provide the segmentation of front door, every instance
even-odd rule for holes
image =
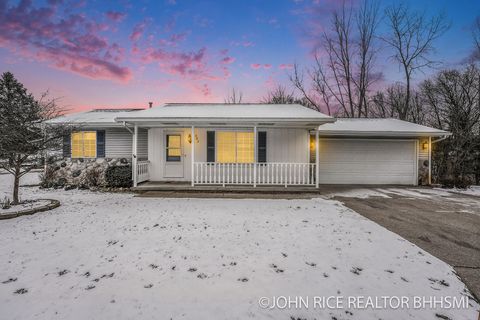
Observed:
[[[167,178],[184,178],[184,168],[183,145],[183,137],[182,133],[174,132],[167,132],[165,135],[165,153],[164,151],[165,169],[164,176]]]

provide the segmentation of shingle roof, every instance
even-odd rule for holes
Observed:
[[[332,117],[298,104],[226,104],[204,103],[193,104],[191,103],[172,103],[166,105],[119,116],[117,118],[118,121],[148,121],[158,119],[166,120],[191,119],[197,119],[228,120],[232,121],[242,119],[249,120],[253,119],[262,120],[275,120],[280,121],[297,120],[311,122],[321,121],[326,122],[334,121]]]
[[[449,135],[449,132],[409,122],[391,118],[337,118],[337,122],[325,124],[318,127],[322,136],[399,136],[397,137],[405,136],[440,136]]]

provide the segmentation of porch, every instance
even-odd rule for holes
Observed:
[[[136,161],[136,182],[134,186],[136,190],[167,189],[172,189],[179,188],[184,189],[188,185],[192,188],[199,186],[211,186],[214,188],[230,186],[276,187],[281,186],[285,188],[289,187],[311,187],[316,185],[316,164],[312,163],[225,163],[193,162],[192,171],[192,177],[190,182],[166,181],[149,181],[149,161]]]
[[[246,188],[269,187],[305,187],[310,189],[318,186],[318,165],[314,159],[318,159],[318,130],[314,140],[310,142],[310,129],[291,129],[281,128],[269,129],[254,127],[250,129],[244,128],[197,128],[193,126],[189,128],[149,128],[149,160],[138,160],[136,156],[138,127],[136,124],[133,131],[132,158],[134,188],[143,189],[171,189],[177,187],[184,188],[187,183],[192,187],[207,186],[224,188],[228,186],[242,186]],[[220,157],[217,145],[226,145],[225,141],[216,141],[224,133],[235,133],[242,136],[243,141],[241,146],[244,157],[237,157],[243,162],[224,162]],[[283,143],[272,143],[277,139],[279,134],[290,137],[290,141],[282,141]],[[270,139],[269,147],[267,152],[266,141],[267,134]],[[211,147],[208,140],[213,137],[214,141]],[[267,161],[267,154],[269,158],[275,161]],[[264,140],[259,143],[259,136]],[[289,162],[281,162],[277,160],[286,160]],[[207,154],[212,150],[214,154]]]

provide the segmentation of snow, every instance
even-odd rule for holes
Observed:
[[[26,201],[21,203],[17,205],[11,205],[11,207],[7,209],[0,208],[0,216],[26,210],[44,206],[49,204],[52,202],[48,200],[33,200],[31,201]]]
[[[84,112],[74,113],[49,120],[48,123],[61,123],[78,124],[87,125],[102,124],[108,126],[123,126],[123,124],[115,122],[115,118],[121,116],[126,116],[141,109],[95,109]]]
[[[470,186],[469,188],[465,189],[454,188],[448,189],[437,189],[440,190],[445,190],[449,192],[463,194],[474,196],[480,196],[480,186]]]
[[[344,135],[367,136],[407,136],[411,137],[424,136],[439,136],[448,135],[449,133],[445,131],[400,120],[391,118],[381,119],[374,118],[370,119],[360,118],[337,118],[335,122],[322,125],[319,128],[320,133],[324,136],[329,135]]]
[[[343,197],[364,199],[372,197],[391,198],[390,196],[383,192],[382,191],[370,188],[353,188],[355,189],[350,189],[337,192],[334,192],[326,195],[327,198],[332,198],[336,196]]]
[[[2,265],[0,269],[0,314],[11,319],[165,319],[280,319],[301,318],[314,319],[435,319],[436,313],[455,319],[474,319],[480,306],[472,300],[468,309],[355,309],[351,308],[339,309],[317,308],[261,309],[257,301],[262,297],[284,296],[305,298],[337,296],[344,297],[352,296],[463,297],[465,287],[451,267],[411,243],[343,206],[340,202],[320,198],[309,200],[195,199],[141,198],[133,195],[72,190],[68,191],[21,188],[22,198],[57,198],[63,206],[50,211],[0,222],[0,234]],[[10,193],[11,180],[0,174],[0,197]]]
[[[314,123],[319,120],[325,121],[334,121],[333,118],[317,111],[303,106],[299,104],[235,104],[197,103],[174,103],[123,115],[117,117],[117,121],[123,121],[135,119],[145,120],[158,119],[169,121],[171,119],[190,119],[194,118],[201,119],[222,119],[226,120],[239,119],[259,119],[263,121],[270,119],[287,120],[293,120],[300,119]]]

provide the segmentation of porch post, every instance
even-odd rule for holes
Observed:
[[[431,185],[431,172],[432,164],[431,166],[432,156],[432,144],[431,137],[429,137],[428,146],[428,184]]]
[[[191,131],[191,185],[193,188],[194,184],[194,172],[195,146],[195,129],[193,125],[192,124]]]
[[[257,179],[257,160],[258,156],[257,143],[257,128],[258,127],[254,126],[254,155],[253,180],[253,187],[256,187]]]
[[[315,170],[316,175],[315,184],[316,188],[319,188],[319,131],[317,127],[315,134],[315,153],[316,151],[315,159],[316,163]]]
[[[138,126],[136,123],[134,126],[134,131],[132,145],[132,166],[133,186],[136,187],[137,187],[137,180],[138,182],[137,175],[137,148]]]

